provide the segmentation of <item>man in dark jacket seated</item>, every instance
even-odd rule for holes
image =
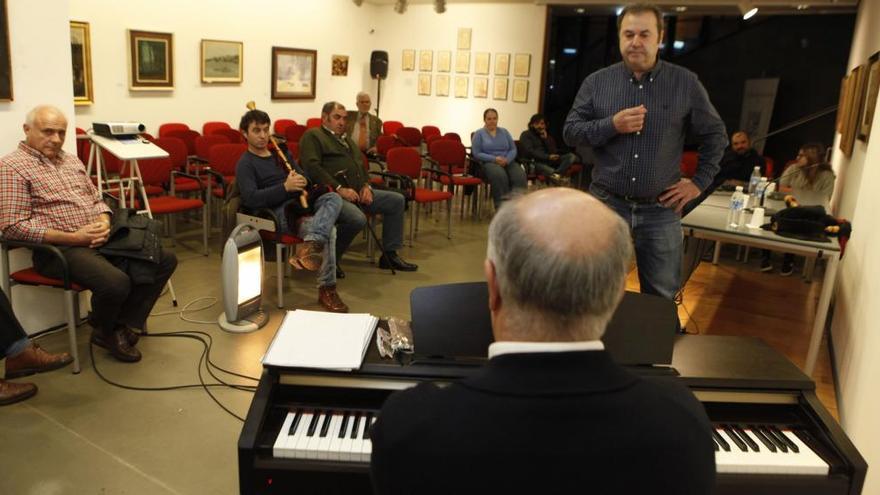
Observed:
[[[522,152],[521,158],[534,160],[535,172],[546,177],[550,182],[559,183],[569,167],[579,159],[575,153],[562,153],[558,148],[554,139],[547,131],[546,120],[542,114],[533,114],[529,122],[527,130],[523,131],[519,139]]]
[[[68,263],[72,281],[92,291],[90,322],[94,329],[90,342],[108,350],[117,359],[124,362],[135,362],[141,360],[141,352],[134,346],[138,341],[137,330],[143,330],[148,316],[167,281],[178,265],[174,253],[160,251],[151,283],[138,283],[117,266],[119,261],[116,257],[101,254],[98,249],[107,242],[111,223],[111,210],[102,200],[78,156],[62,151],[68,120],[58,108],[42,105],[28,112],[24,126],[25,139],[17,149],[0,160],[0,233],[10,239],[58,245]],[[34,268],[45,277],[59,278],[64,275],[60,260],[45,252],[35,251],[33,255]]]
[[[491,222],[485,265],[494,343],[488,348],[489,363],[471,376],[442,388],[427,382],[388,397],[372,430],[371,474],[376,494],[411,493],[429,494],[611,493],[706,494],[713,489],[715,467],[711,426],[702,406],[685,386],[670,380],[637,377],[614,363],[599,340],[622,297],[633,248],[627,226],[613,211],[588,194],[572,189],[546,189],[507,201]],[[592,219],[586,227],[581,218]]]
[[[752,147],[749,135],[744,130],[734,132],[731,136],[731,146],[725,153],[720,162],[720,170],[715,182],[723,181],[723,184],[731,186],[748,186],[754,167],[759,167],[761,176],[765,176],[766,166],[764,158]]]

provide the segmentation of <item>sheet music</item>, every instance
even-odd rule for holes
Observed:
[[[360,367],[379,319],[369,314],[343,314],[302,310],[287,311],[279,328],[262,361],[264,365],[326,369],[344,371],[350,371]]]

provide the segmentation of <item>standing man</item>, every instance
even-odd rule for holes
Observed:
[[[566,121],[563,135],[570,146],[587,145],[594,147],[596,159],[590,192],[615,210],[630,226],[634,240],[641,291],[673,299],[680,288],[682,247],[681,216],[682,207],[709,186],[719,169],[719,161],[727,142],[725,127],[695,74],[684,68],[658,59],[659,44],[663,38],[662,12],[653,5],[637,4],[626,6],[618,18],[620,50],[624,61],[591,74],[584,81]],[[696,175],[691,179],[680,177],[680,160],[686,134],[699,139],[699,162]]]
[[[369,183],[362,153],[345,131],[347,111],[340,102],[332,101],[322,106],[322,126],[310,129],[300,139],[300,159],[310,178],[318,183],[331,186],[344,200],[337,222],[336,258],[338,262],[354,238],[366,225],[366,214],[383,214],[382,242],[384,250],[379,264],[380,268],[404,271],[417,271],[417,265],[406,262],[396,252],[402,246],[405,204],[404,195],[393,191],[373,190]]]
[[[371,96],[365,92],[359,92],[356,98],[357,111],[348,111],[346,121],[346,132],[357,145],[359,150],[363,153],[368,155],[372,155],[376,153],[376,141],[382,130],[382,121],[376,116],[370,113],[371,103]]]
[[[124,270],[116,257],[102,254],[98,249],[107,242],[110,231],[111,209],[103,202],[79,158],[62,150],[67,128],[67,119],[57,108],[43,104],[28,112],[24,126],[25,139],[17,149],[0,160],[0,232],[5,238],[58,245],[69,267],[72,281],[92,291],[90,324],[94,327],[90,342],[106,349],[117,359],[124,362],[135,362],[141,360],[141,352],[134,346],[138,341],[138,331],[143,330],[148,316],[167,281],[177,266],[177,259],[173,253],[160,250],[152,280],[135,280]],[[49,253],[34,251],[33,266],[41,275],[60,279],[63,275],[62,262]]]

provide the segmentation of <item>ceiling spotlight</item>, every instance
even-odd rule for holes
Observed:
[[[751,0],[743,0],[738,2],[738,6],[744,20],[747,20],[754,16],[758,11],[758,7],[755,6]]]
[[[584,14],[585,12],[585,8],[577,8],[576,11],[577,14]]]
[[[360,7],[363,3],[363,0],[353,0],[353,2],[356,6]]]
[[[688,6],[676,6],[675,9],[675,11],[680,13],[683,12],[687,11]]]
[[[446,0],[435,0],[434,4],[434,8],[436,12],[436,13],[441,14],[445,12],[446,10]]]
[[[406,11],[407,7],[407,0],[397,0],[394,6],[394,11],[400,14],[402,14]]]
[[[805,10],[810,8],[810,5],[808,4],[799,4],[795,7],[800,11]]]

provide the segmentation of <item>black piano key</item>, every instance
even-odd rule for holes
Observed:
[[[727,435],[742,452],[747,452],[748,448],[747,446],[730,425],[722,425],[723,429]]]
[[[373,417],[373,413],[371,412],[367,414],[365,421],[365,425],[364,432],[362,438],[367,441],[370,437],[371,424]]]
[[[799,453],[799,449],[797,445],[795,444],[790,440],[785,432],[781,430],[779,430],[779,432],[782,438],[787,444],[790,450],[791,450],[795,453]],[[789,432],[789,434],[794,434],[793,432]]]
[[[779,430],[772,426],[770,426],[765,429],[777,442],[777,446],[781,449],[783,453],[789,453],[789,447],[788,449],[789,442],[784,437]]]
[[[712,436],[716,443],[718,443],[724,451],[729,452],[730,450],[730,445],[713,427],[712,432]]]
[[[343,416],[343,417],[338,434],[339,439],[345,438],[347,431],[349,421],[350,413],[346,411]]]
[[[765,433],[761,430],[759,426],[755,425],[750,425],[751,430],[753,435],[761,441],[767,449],[774,453],[777,453],[777,448],[769,438],[767,438]]]
[[[323,438],[327,436],[329,428],[333,415],[329,410],[328,413],[324,416],[324,420],[321,428],[320,435]]]
[[[744,441],[753,452],[759,452],[759,446],[744,429],[736,425],[732,425],[733,429],[737,432]]]
[[[715,451],[718,452],[720,449],[718,444],[717,441],[716,442],[713,436],[713,446]]]
[[[357,437],[358,430],[361,417],[361,412],[356,412],[354,418],[352,430],[350,438],[352,439],[356,439]]]
[[[307,432],[307,436],[310,437],[314,436],[315,431],[319,422],[319,418],[320,418],[322,413],[320,410],[316,410],[313,414],[312,419],[309,425]]]
[[[302,417],[302,409],[297,409],[295,413],[294,418],[292,422],[288,432],[288,436],[291,436],[295,434],[298,426]]]

